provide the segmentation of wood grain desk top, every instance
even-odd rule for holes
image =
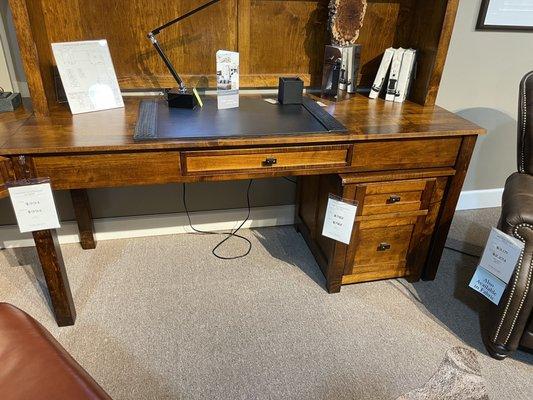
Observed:
[[[437,106],[425,107],[411,102],[401,103],[386,102],[382,99],[370,100],[366,96],[357,95],[349,99],[337,103],[319,99],[327,105],[326,110],[332,114],[348,128],[348,133],[336,134],[329,133],[300,136],[288,136],[278,135],[274,137],[210,139],[206,140],[181,140],[142,142],[133,142],[133,132],[136,121],[140,97],[125,97],[125,108],[85,114],[72,115],[66,106],[57,106],[48,117],[35,117],[28,108],[22,108],[13,113],[0,113],[0,155],[52,153],[66,153],[171,149],[191,149],[290,144],[330,143],[379,139],[397,139],[452,136],[484,134],[484,129],[460,117]]]
[[[3,146],[14,133],[33,115],[29,101],[24,100],[23,105],[13,112],[6,112],[0,113],[0,148],[3,148]]]

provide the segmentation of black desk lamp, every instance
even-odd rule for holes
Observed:
[[[183,81],[157,41],[156,36],[162,30],[216,3],[221,0],[212,0],[203,5],[156,28],[151,31],[147,35],[168,69],[178,84],[179,87],[165,90],[168,104],[169,107],[180,108],[194,108],[197,103],[196,97],[194,93],[186,87]]]

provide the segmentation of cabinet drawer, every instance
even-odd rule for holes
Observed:
[[[368,229],[360,229],[358,235],[355,249],[354,266],[367,264],[396,262],[405,261],[414,227],[409,219],[405,219],[406,225],[377,227]]]
[[[165,152],[115,153],[109,153],[94,155],[48,156],[38,156],[33,158],[34,167],[38,177],[51,177],[52,185],[56,189],[90,188],[167,183],[180,181],[180,171],[179,152]]]
[[[185,174],[203,174],[217,172],[243,172],[269,169],[273,170],[297,168],[322,168],[344,166],[348,164],[349,145],[335,145],[329,146],[286,147],[230,150],[198,151],[183,152],[182,157],[182,168]]]
[[[428,206],[427,200],[422,205],[424,194],[430,197],[436,180],[432,178],[430,179],[410,180],[386,182],[363,184],[357,185],[357,190],[362,191],[364,194],[361,216],[413,211],[424,209]]]
[[[408,168],[424,168],[447,167],[454,166],[460,147],[462,138],[451,138],[421,139],[394,141],[359,142],[354,144],[352,160],[351,165],[360,171],[365,171]]]
[[[351,253],[350,263],[346,265],[343,279],[343,283],[352,283],[372,280],[393,278],[407,275],[407,260],[417,221],[419,217],[409,217],[375,220],[359,223]]]

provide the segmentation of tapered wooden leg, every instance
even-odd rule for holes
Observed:
[[[86,189],[72,189],[70,191],[79,231],[80,242],[83,249],[94,249],[96,246],[96,241],[94,237],[94,227],[90,205]]]
[[[65,268],[61,251],[57,238],[57,234],[55,230],[42,230],[33,232],[34,239],[49,293],[51,298],[53,310],[58,326],[69,326],[74,324],[76,315],[73,300]]]

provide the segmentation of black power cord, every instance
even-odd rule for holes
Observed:
[[[475,258],[480,258],[481,256],[482,255],[478,255],[463,251],[449,246],[445,246],[444,248],[455,252],[464,255]]]
[[[294,180],[287,177],[284,177],[282,178],[294,184],[297,184],[297,180]]]
[[[230,260],[246,257],[250,252],[252,248],[252,244],[250,240],[245,237],[238,234],[237,233],[249,219],[251,212],[250,191],[253,179],[250,179],[246,190],[247,206],[247,216],[243,221],[236,229],[229,232],[202,231],[194,227],[192,223],[186,200],[186,183],[182,184],[183,191],[182,192],[182,196],[184,208],[187,216],[190,228],[195,232],[199,234],[224,235],[228,236],[218,243],[212,250],[212,254],[219,259]],[[248,243],[248,249],[243,254],[235,256],[227,257],[217,254],[217,249],[232,237],[240,238]]]

